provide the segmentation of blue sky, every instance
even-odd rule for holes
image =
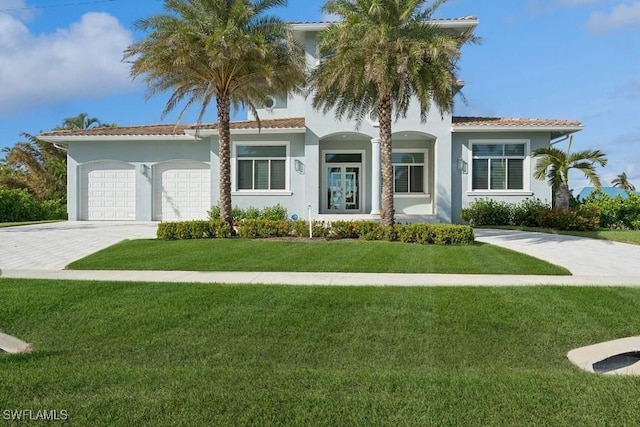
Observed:
[[[640,186],[640,0],[449,0],[439,11],[438,17],[449,18],[473,15],[481,21],[476,34],[483,38],[483,45],[464,48],[460,75],[467,83],[463,91],[468,103],[457,102],[456,115],[578,119],[586,128],[574,137],[574,149],[600,148],[609,156],[609,164],[599,172],[605,186],[620,172],[626,172],[631,182]],[[130,79],[128,65],[121,63],[122,50],[142,36],[133,29],[134,20],[162,11],[162,0],[0,0],[0,148],[19,142],[21,132],[37,133],[60,125],[63,119],[84,112],[103,121],[126,125],[159,123],[166,96],[158,96],[146,101],[144,84]],[[289,0],[289,7],[273,11],[289,21],[315,21],[325,19],[321,11],[322,0]],[[579,191],[585,183],[579,175],[572,175],[571,186]],[[212,107],[204,120],[215,121],[215,111]],[[194,112],[185,116],[186,123],[194,120]],[[177,115],[171,114],[164,122],[173,122]]]

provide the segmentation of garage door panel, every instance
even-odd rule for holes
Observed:
[[[204,163],[193,161],[169,162],[155,167],[154,174],[154,219],[159,220],[186,220],[207,218],[210,207],[210,167]]]
[[[135,220],[135,171],[133,166],[119,162],[102,162],[83,166],[81,170],[81,211],[80,218],[84,220]]]

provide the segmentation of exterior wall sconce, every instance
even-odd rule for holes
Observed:
[[[299,160],[295,160],[294,163],[294,165],[295,171],[301,175],[304,175],[305,173],[305,166],[303,162]]]
[[[467,174],[468,172],[468,163],[461,158],[458,158],[457,161],[457,170],[462,172],[463,174]]]
[[[149,172],[150,170],[149,166],[145,164],[139,164],[138,166],[139,172],[145,176],[149,176]]]

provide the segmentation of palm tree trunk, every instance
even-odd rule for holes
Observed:
[[[218,116],[220,177],[219,185],[220,201],[219,199],[220,215],[222,220],[233,226],[231,190],[230,145],[230,101],[228,96],[219,96],[217,100]]]
[[[392,159],[392,136],[391,125],[392,121],[391,100],[391,96],[387,94],[380,97],[378,108],[381,160],[382,192],[382,204],[381,217],[383,225],[392,226],[395,220],[395,214],[393,194],[393,180],[394,182]]]
[[[569,208],[570,195],[568,185],[568,183],[564,182],[559,185],[555,200],[555,208],[559,210],[568,210]]]

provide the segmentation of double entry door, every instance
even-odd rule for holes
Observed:
[[[358,213],[362,212],[362,154],[358,153],[325,153],[324,172],[324,203],[324,211],[328,213]]]

